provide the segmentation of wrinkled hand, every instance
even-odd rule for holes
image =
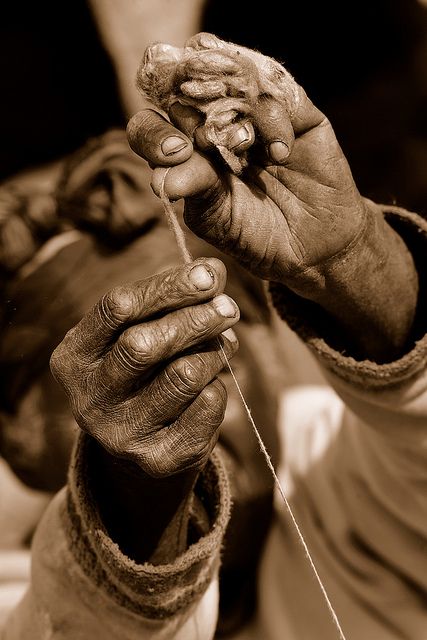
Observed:
[[[185,222],[195,233],[223,251],[234,256],[257,276],[286,284],[302,295],[307,295],[314,288],[322,286],[325,265],[329,259],[346,250],[364,228],[366,215],[365,204],[357,190],[348,165],[329,121],[310,101],[303,90],[293,80],[294,100],[290,106],[289,92],[261,93],[252,100],[250,111],[227,127],[227,139],[233,154],[247,154],[249,166],[236,176],[213,149],[204,114],[195,108],[198,99],[190,99],[191,106],[175,101],[168,109],[168,114],[175,127],[154,110],[145,109],[134,116],[128,127],[128,138],[134,151],[149,161],[154,170],[152,184],[157,194],[164,179],[165,193],[172,199],[185,198]],[[186,44],[198,51],[218,48],[233,59],[233,52],[239,52],[233,62],[250,59],[251,67],[274,85],[278,75],[286,73],[278,63],[255,52],[223,42],[211,35],[199,34]],[[196,79],[194,94],[206,87],[215,94],[207,60],[200,81]],[[146,61],[162,55],[162,45],[156,45],[147,51]],[[165,166],[170,168],[165,179]]]
[[[67,392],[75,419],[81,428],[96,439],[110,454],[133,461],[147,474],[154,478],[203,467],[216,442],[226,403],[226,390],[216,376],[225,365],[217,337],[237,322],[239,315],[237,306],[223,291],[226,279],[225,266],[218,260],[210,258],[177,267],[133,284],[113,289],[68,333],[52,355],[51,366],[53,374]],[[220,341],[229,358],[237,350],[237,342],[221,336]]]

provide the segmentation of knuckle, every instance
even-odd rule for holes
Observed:
[[[207,460],[212,449],[212,442],[200,439],[188,441],[182,435],[178,438],[174,438],[165,443],[161,446],[154,447],[142,457],[139,454],[139,465],[144,467],[144,470],[153,477],[158,478],[170,476],[188,469],[202,466]]]
[[[196,430],[190,426],[187,430],[185,424],[183,425],[183,434],[174,444],[174,461],[176,470],[182,470],[192,468],[198,468],[204,465],[210,454],[216,441],[215,432],[211,433],[209,429],[207,433],[205,428]]]
[[[113,441],[112,433],[117,432],[117,437],[126,435],[126,424],[123,424],[121,406],[105,397],[100,397],[97,391],[97,380],[91,377],[81,389],[69,393],[70,404],[74,418],[81,429],[89,434],[96,439],[99,443],[108,448],[110,440]]]
[[[160,427],[143,436],[129,434],[120,440],[110,438],[107,444],[111,453],[130,460],[139,466],[145,473],[154,478],[167,477],[188,469],[199,468],[206,462],[213,448],[218,436],[218,428],[221,422],[225,405],[222,401],[225,395],[220,389],[204,395],[208,405],[213,399],[215,407],[220,406],[220,411],[212,411],[212,407],[200,413],[200,420],[195,420],[193,416],[183,417],[174,424],[176,428],[169,429]]]
[[[133,439],[128,442],[123,456],[135,463],[146,473],[153,478],[160,478],[171,475],[176,472],[176,467],[174,457],[170,455],[169,450],[166,443],[159,440],[157,434],[151,438],[146,438],[142,443],[140,439],[136,441]]]
[[[227,397],[227,393],[224,385],[218,378],[215,381],[204,388],[199,396],[202,407],[204,410],[206,421],[211,422],[215,426],[218,421],[222,421],[225,412]]]
[[[164,454],[163,450],[155,450],[150,452],[150,456],[145,456],[144,462],[146,466],[146,470],[152,477],[156,478],[167,477],[176,473],[177,469],[174,461]]]
[[[161,296],[167,295],[169,298],[171,295],[179,297],[180,291],[180,281],[181,269],[175,269],[164,272],[156,283],[156,285]]]
[[[199,336],[203,336],[209,333],[212,323],[216,318],[216,314],[210,305],[198,305],[198,306],[186,309],[185,312],[185,321],[187,332]]]
[[[135,326],[125,331],[118,339],[116,345],[116,357],[120,359],[125,368],[132,370],[146,366],[152,362],[158,349],[161,338],[159,333],[147,330],[141,326]]]
[[[196,468],[202,467],[207,461],[211,453],[213,448],[213,444],[211,440],[207,441],[200,442],[193,448],[192,457],[187,463],[187,467]]]
[[[64,359],[63,350],[61,343],[53,352],[50,357],[50,369],[53,375],[56,380],[62,380],[63,376],[65,373],[65,367],[66,359]]]
[[[180,268],[166,272],[159,285],[160,294],[165,297],[169,298],[173,307],[187,299],[190,292],[188,277],[186,268]]]
[[[124,437],[119,434],[117,430],[113,430],[106,432],[101,432],[97,431],[96,438],[105,449],[109,453],[113,456],[119,458],[130,458],[129,448],[127,441]]]
[[[100,412],[94,402],[93,398],[85,396],[79,393],[70,394],[70,402],[73,415],[77,423],[82,430],[92,435],[101,441],[104,432],[105,422],[102,411]]]
[[[267,98],[263,96],[260,99],[260,105],[263,111],[266,123],[272,126],[277,126],[282,124],[283,118],[284,106],[277,99]]]
[[[98,425],[94,426],[93,422],[90,416],[86,411],[75,398],[70,398],[70,405],[73,416],[79,428],[84,432],[90,435],[103,444],[102,441],[102,430],[98,430]]]
[[[192,397],[198,390],[200,386],[202,377],[200,369],[193,363],[187,359],[180,359],[172,363],[168,369],[167,374],[168,379],[177,396],[187,398]]]
[[[55,348],[50,357],[49,363],[52,374],[58,380],[63,380],[76,368],[76,360],[74,356],[75,351],[74,347],[76,331],[76,327],[74,327],[68,331],[60,343]]]
[[[96,434],[89,432],[91,436],[95,438],[98,442],[105,450],[107,453],[116,458],[128,458],[123,448],[117,440],[109,434],[97,431]]]
[[[92,422],[93,426],[91,433],[106,450],[109,453],[114,457],[133,460],[132,459],[139,450],[134,446],[136,426],[133,422],[120,422],[120,428],[111,415],[107,420]]]
[[[114,330],[131,318],[134,304],[134,297],[130,289],[121,285],[111,290],[102,297],[99,304],[99,311],[102,318],[107,325]]]

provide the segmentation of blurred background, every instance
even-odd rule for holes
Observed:
[[[48,0],[38,4],[25,0],[19,3],[5,2],[1,9],[0,32],[0,54],[2,97],[0,108],[0,181],[7,181],[31,169],[33,182],[54,181],[57,162],[78,149],[89,139],[115,127],[124,128],[130,116],[143,106],[135,85],[135,73],[146,46],[155,40],[181,46],[188,37],[201,30],[210,31],[223,38],[260,50],[284,63],[315,103],[331,120],[362,194],[379,202],[397,204],[427,216],[427,2],[419,0],[360,0],[356,2],[264,2],[255,9],[244,0],[77,0],[65,3]],[[294,381],[322,381],[316,365],[294,336],[280,323],[284,336],[284,358],[291,363]]]
[[[257,49],[283,63],[332,122],[362,194],[382,203],[398,204],[427,217],[427,0],[359,0],[355,2],[287,2],[264,2],[254,5],[242,0],[75,0],[70,2],[22,0],[2,3],[0,14],[0,75],[1,81],[0,126],[0,264],[4,268],[9,241],[15,240],[15,230],[23,229],[18,209],[11,238],[11,209],[22,202],[12,194],[5,197],[1,187],[19,181],[20,188],[37,190],[49,197],[36,200],[47,216],[46,233],[50,233],[48,205],[63,160],[82,148],[90,140],[114,128],[124,129],[130,116],[140,109],[143,103],[135,87],[134,76],[147,44],[158,41],[182,46],[187,38],[199,31],[210,31],[222,38]],[[1,555],[1,549],[9,550],[27,541],[49,497],[39,492],[25,493],[0,457],[0,618],[25,587],[17,582],[15,591],[10,592],[9,556]],[[283,361],[290,383],[324,383],[315,361],[284,323],[277,321],[277,329],[283,336]],[[29,557],[18,555],[24,584],[29,572]],[[37,207],[28,209],[28,227],[40,217]],[[5,277],[14,277],[13,269],[23,264],[14,263]]]
[[[314,102],[330,119],[351,166],[360,191],[367,196],[384,203],[395,203],[420,212],[427,213],[427,184],[425,168],[427,160],[427,14],[425,6],[415,0],[359,0],[355,2],[276,2],[263,4],[264,10],[252,15],[243,1],[212,0],[207,3],[205,18],[208,28],[228,39],[232,39],[260,50],[284,63]]]
[[[34,3],[27,0],[20,3],[4,3],[1,10],[0,31],[0,55],[2,94],[0,109],[0,180],[33,165],[51,161],[79,147],[89,136],[101,133],[110,127],[123,125],[140,104],[133,80],[139,60],[147,44],[156,40],[182,45],[187,37],[200,30],[212,31],[219,36],[260,50],[284,63],[314,101],[330,118],[352,167],[356,181],[364,195],[383,202],[392,202],[427,214],[427,182],[424,169],[427,159],[427,4],[418,0],[360,0],[356,2],[263,2],[256,11],[243,0],[144,0],[135,1],[103,0]]]

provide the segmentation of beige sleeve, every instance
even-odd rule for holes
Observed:
[[[186,40],[200,30],[205,0],[90,0],[90,5],[101,37],[115,69],[122,103],[128,118],[142,108],[142,98],[135,85],[136,73],[146,48],[152,42],[163,42],[182,47]]]
[[[366,602],[366,608],[377,612],[399,628],[406,629],[406,637],[416,638],[425,621],[425,606],[421,603],[427,592],[427,502],[426,498],[427,474],[427,307],[425,258],[427,246],[427,222],[418,216],[395,207],[384,207],[384,214],[405,241],[414,258],[420,281],[420,292],[416,318],[406,350],[399,359],[383,364],[354,358],[337,335],[331,335],[325,318],[318,314],[313,306],[281,288],[272,288],[273,299],[279,313],[306,344],[318,362],[325,377],[345,404],[341,425],[324,456],[310,470],[304,480],[316,505],[326,503],[321,493],[322,486],[327,486],[330,500],[322,525],[328,533],[329,547],[334,549],[335,569],[341,576],[351,574],[352,596]],[[402,602],[398,607],[388,606],[391,601]],[[339,517],[332,518],[332,504]]]
[[[173,563],[168,565],[138,565],[124,555],[109,537],[91,499],[90,487],[85,474],[85,438],[81,438],[71,468],[69,486],[58,493],[49,506],[37,530],[32,547],[31,584],[23,600],[8,618],[1,640],[68,640],[102,638],[106,640],[208,640],[213,638],[217,621],[219,552],[228,518],[229,505],[228,488],[222,463],[215,454],[202,475],[196,490],[205,507],[210,519],[210,530],[200,537]]]

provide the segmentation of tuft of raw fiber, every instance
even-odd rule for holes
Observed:
[[[218,150],[233,172],[239,174],[247,165],[247,155],[248,147],[239,153],[233,151],[232,144],[233,135],[239,127],[245,126],[250,133],[250,146],[254,143],[256,138],[254,118],[261,101],[269,98],[278,101],[292,116],[298,105],[298,87],[291,74],[278,62],[255,51],[221,40],[212,34],[200,33],[193,37],[181,48],[159,43],[151,45],[147,48],[137,74],[137,86],[153,103],[168,113],[172,105],[176,103],[193,107],[204,116],[204,131],[206,139]]]

